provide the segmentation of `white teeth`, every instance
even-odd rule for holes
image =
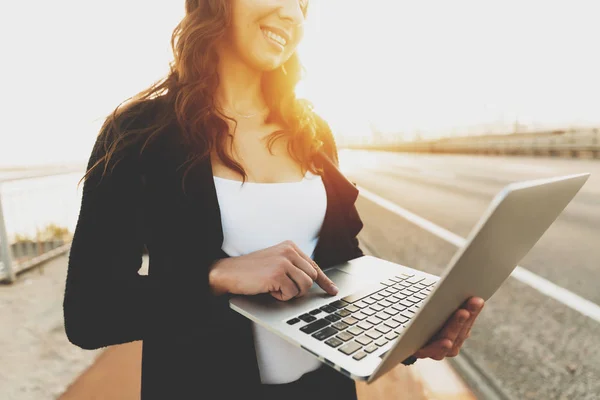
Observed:
[[[287,40],[279,35],[271,31],[266,29],[262,29],[262,30],[266,36],[275,41],[281,45],[284,46],[287,44]]]

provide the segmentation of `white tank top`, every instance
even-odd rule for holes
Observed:
[[[302,181],[275,183],[261,183],[247,182],[242,186],[240,181],[213,176],[220,208],[224,238],[222,248],[229,256],[235,257],[273,246],[285,240],[291,240],[304,252],[312,258],[326,211],[327,201],[326,192],[321,177],[308,171]],[[320,367],[321,363],[312,356],[258,325],[253,323],[254,339],[258,364],[262,383],[269,384],[289,383],[298,379],[304,374]]]

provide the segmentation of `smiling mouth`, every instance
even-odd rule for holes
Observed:
[[[283,50],[287,44],[287,40],[283,37],[272,31],[267,28],[262,27],[261,30],[268,41],[269,41],[273,44],[278,46],[279,47]]]

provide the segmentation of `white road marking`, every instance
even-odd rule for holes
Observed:
[[[578,295],[551,282],[522,267],[517,266],[510,276],[529,286],[537,290],[541,293],[582,314],[600,323],[600,306],[579,296]],[[466,243],[466,239],[437,225],[432,222],[417,215],[380,196],[361,187],[357,186],[361,195],[376,204],[401,217],[434,235],[458,247],[462,246]]]

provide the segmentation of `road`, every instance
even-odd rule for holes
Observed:
[[[519,265],[537,275],[596,305],[600,304],[600,161],[585,160],[521,157],[497,157],[450,155],[427,155],[346,150],[340,150],[340,162],[342,171],[360,187],[462,237],[466,237],[488,206],[494,195],[510,182],[591,171],[592,176],[577,196]],[[565,304],[560,297],[552,298],[511,276],[488,302],[464,350],[475,369],[497,386],[511,399],[600,399],[600,322]],[[457,248],[428,231],[360,196],[356,203],[365,225],[359,236],[361,244],[373,254],[398,263],[440,275]]]

